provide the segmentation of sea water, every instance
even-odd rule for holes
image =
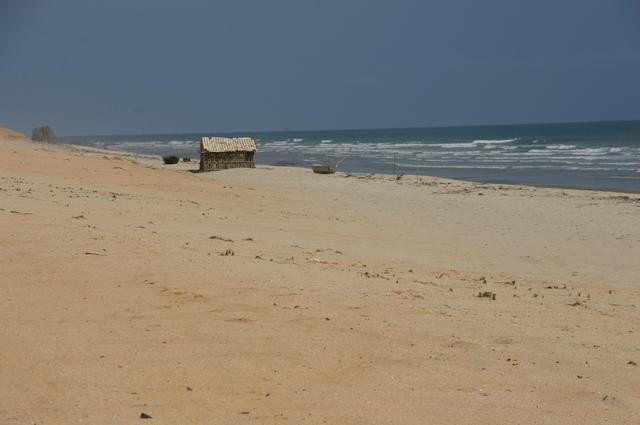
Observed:
[[[188,156],[197,159],[199,155],[199,138],[204,135],[248,136],[260,139],[256,160],[258,164],[308,167],[316,163],[335,163],[344,158],[338,170],[349,172],[435,176],[484,182],[511,183],[634,191],[640,192],[640,121],[458,127],[350,130],[220,133],[214,131],[188,134],[167,134],[96,136],[75,136],[61,138],[63,142],[145,154]]]

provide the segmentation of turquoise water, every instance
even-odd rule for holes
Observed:
[[[148,154],[174,154],[198,158],[199,138],[204,135],[250,136],[260,139],[257,163],[269,165],[290,165],[307,167],[315,163],[336,162],[345,157],[339,169],[351,172],[421,174],[486,182],[513,183],[636,191],[640,191],[640,121],[609,122],[432,128],[268,132],[223,133],[209,132],[186,134],[94,136],[78,136],[62,138],[63,142]]]

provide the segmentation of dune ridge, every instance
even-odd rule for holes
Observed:
[[[10,128],[0,127],[0,140],[4,139],[9,140],[29,139],[28,138],[25,134],[11,129]]]

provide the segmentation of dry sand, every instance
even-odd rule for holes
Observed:
[[[0,424],[133,424],[144,411],[154,424],[318,424],[640,424],[640,259],[640,195],[467,183],[440,179],[407,177],[398,184],[383,176],[316,175],[298,168],[261,168],[197,174],[161,165],[158,159],[4,139],[0,148]]]
[[[20,140],[27,139],[26,135],[17,131],[8,128],[2,127],[0,127],[0,141],[9,140]]]

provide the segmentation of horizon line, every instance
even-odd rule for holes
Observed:
[[[611,123],[636,122],[640,120],[640,118],[636,119],[593,120],[575,121],[555,121],[503,124],[475,124],[453,125],[418,126],[400,127],[388,127],[354,128],[312,129],[278,130],[248,130],[205,131],[187,132],[174,132],[154,133],[150,132],[140,133],[108,133],[68,135],[56,136],[61,138],[72,137],[114,136],[135,136],[158,135],[206,134],[269,133],[319,132],[344,131],[373,131],[396,130],[427,129],[475,128],[482,127],[505,127],[526,126],[549,125],[586,124]]]

